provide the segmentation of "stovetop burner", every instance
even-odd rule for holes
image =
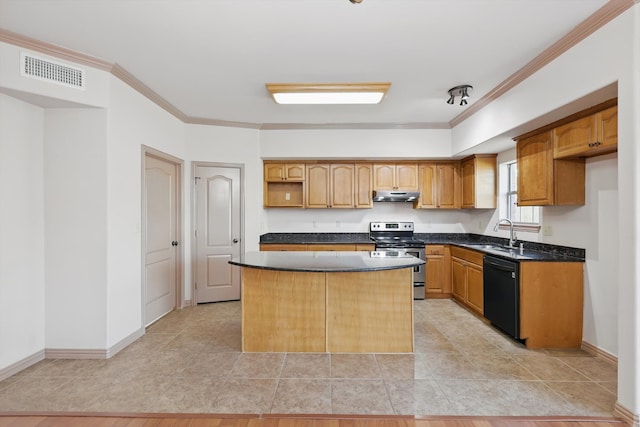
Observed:
[[[376,249],[393,248],[417,248],[425,246],[425,242],[413,237],[414,226],[413,222],[372,222],[370,225],[370,237],[375,243]]]

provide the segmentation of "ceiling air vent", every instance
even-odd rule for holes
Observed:
[[[32,78],[79,89],[85,89],[85,70],[49,60],[25,53],[21,53],[21,75]]]

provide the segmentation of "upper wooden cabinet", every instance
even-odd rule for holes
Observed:
[[[418,191],[418,165],[405,163],[382,163],[373,165],[373,184],[374,190],[388,190],[411,191]]]
[[[295,163],[264,163],[264,170],[263,203],[265,207],[295,207],[300,208],[304,206],[304,171],[305,169],[304,164]]]
[[[539,134],[527,137],[518,141],[516,146],[518,167],[518,206],[569,205],[585,205],[585,159],[553,159],[553,131],[547,131]]]
[[[373,190],[372,173],[373,168],[372,164],[363,163],[355,164],[355,183],[356,187],[355,190],[355,208],[373,208],[373,203],[372,194]]]
[[[305,165],[298,163],[265,163],[264,168],[264,180],[267,182],[290,181],[304,181],[305,177]]]
[[[460,208],[460,195],[459,162],[428,162],[419,164],[419,185],[420,197],[416,205],[417,208],[431,209],[437,208],[444,209],[456,209]]]
[[[355,208],[355,166],[352,164],[308,164],[306,167],[306,182],[307,186],[306,197],[306,207],[311,208]]]
[[[461,161],[462,188],[462,208],[496,208],[497,165],[496,161],[497,155],[492,154],[486,155],[476,155],[466,158]]]
[[[617,105],[557,127],[553,129],[554,147],[554,158],[587,157],[609,153],[617,150],[617,116]]]

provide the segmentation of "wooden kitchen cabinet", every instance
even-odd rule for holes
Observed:
[[[310,244],[306,246],[308,251],[356,251],[356,244]]]
[[[452,293],[451,286],[451,259],[449,245],[426,245],[425,250],[426,263],[425,270],[426,274],[425,283],[425,290],[426,298],[450,298]]]
[[[297,163],[264,163],[264,172],[263,203],[264,207],[304,207],[304,191],[305,165]]]
[[[374,251],[375,249],[375,244],[356,244],[356,251]]]
[[[415,206],[416,208],[429,209],[458,209],[461,207],[460,198],[460,189],[459,166],[459,162],[428,162],[419,164],[419,185],[420,197]]]
[[[374,190],[387,190],[410,191],[418,191],[418,165],[415,163],[382,163],[373,165],[373,184]]]
[[[454,246],[451,249],[451,277],[453,297],[455,299],[476,313],[483,315],[483,255],[483,253]]]
[[[451,262],[452,288],[452,297],[462,303],[465,303],[467,291],[466,290],[467,283],[466,278],[466,271],[465,264],[464,260],[460,259],[456,257],[452,257]]]
[[[497,165],[496,161],[497,155],[492,154],[486,155],[476,155],[466,158],[461,161],[462,188],[462,208],[496,209],[497,205],[497,196],[496,192],[497,184]]]
[[[589,157],[613,152],[617,150],[617,133],[618,115],[617,105],[605,109],[557,127],[553,129],[554,145],[554,158]]]
[[[310,208],[355,208],[355,166],[352,164],[306,164],[306,182],[307,186],[305,207]]]
[[[550,130],[518,140],[516,147],[518,168],[518,206],[571,205],[585,205],[585,159],[553,159],[553,138],[552,131]]]
[[[307,251],[307,244],[260,244],[260,251]]]
[[[289,181],[304,181],[305,177],[305,165],[298,163],[265,163],[264,168],[264,180],[268,182]]]
[[[583,326],[583,315],[584,285],[583,270],[584,264],[580,262],[520,262],[520,339],[526,340],[526,348],[580,348],[582,344]]]
[[[373,200],[372,196],[373,190],[373,165],[365,163],[357,163],[355,166],[355,208],[373,208]]]

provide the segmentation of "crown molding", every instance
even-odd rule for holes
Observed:
[[[249,122],[227,121],[223,120],[195,117],[188,116],[183,122],[187,124],[194,124],[214,126],[231,127],[241,128],[256,129],[260,129],[260,124]]]
[[[88,66],[102,70],[111,72],[113,64],[102,59],[96,57],[71,50],[57,45],[32,38],[6,30],[0,28],[0,42],[4,42],[61,59],[79,64]]]
[[[180,110],[147,86],[133,75],[119,65],[118,64],[114,64],[109,72],[153,102],[180,120],[184,122],[189,118]]]
[[[360,130],[367,129],[450,129],[449,123],[354,123],[334,124],[330,123],[324,124],[309,124],[287,123],[265,123],[258,128],[261,130],[295,130],[332,129],[341,130],[356,129]]]
[[[640,0],[611,0],[578,25],[571,31],[501,83],[471,105],[465,110],[449,122],[451,128],[455,127],[507,92],[577,44],[637,3]]]

